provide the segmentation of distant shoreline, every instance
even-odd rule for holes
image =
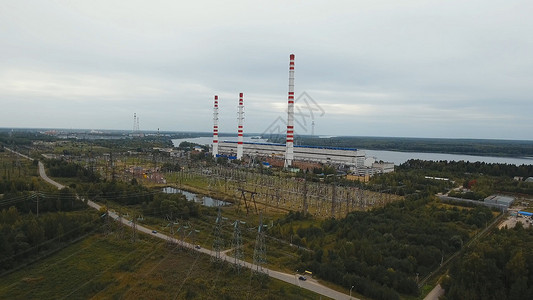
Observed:
[[[425,153],[435,153],[480,156],[507,157],[525,159],[533,159],[533,140],[513,140],[458,138],[426,138],[404,137],[379,137],[357,136],[340,136],[326,135],[316,136],[296,135],[295,144],[314,146],[325,146],[364,149],[380,151],[414,152]],[[132,132],[127,130],[61,129],[39,128],[0,128],[0,134],[5,134],[13,132],[48,132],[53,138],[55,133],[57,138],[96,139],[108,139],[112,136],[119,138],[129,138]],[[139,131],[147,136],[165,139],[173,139],[203,137],[210,137],[212,133],[206,132],[169,131],[146,131]],[[284,142],[284,135],[281,134],[273,137],[262,136],[272,142]],[[219,133],[220,138],[235,136],[237,134],[227,133]],[[255,133],[244,134],[245,136],[257,138],[262,135]]]

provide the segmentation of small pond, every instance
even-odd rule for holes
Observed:
[[[231,203],[224,201],[212,198],[207,196],[199,195],[198,194],[171,187],[166,187],[162,189],[164,193],[171,194],[182,193],[180,194],[186,195],[185,196],[187,200],[196,202],[208,207],[226,206],[231,204]]]

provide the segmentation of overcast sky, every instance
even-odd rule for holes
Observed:
[[[108,129],[133,129],[133,113],[139,116],[141,130],[183,131],[212,131],[213,94],[220,97],[220,131],[236,133],[238,93],[243,91],[245,106],[245,133],[260,133],[285,126],[288,83],[288,61],[290,52],[296,55],[295,94],[308,93],[298,100],[296,133],[310,134],[313,118],[315,134],[331,135],[474,138],[533,139],[533,1],[487,0],[400,1],[396,0],[340,1],[178,1],[97,0],[85,1],[18,1],[0,0],[0,127],[26,127]]]

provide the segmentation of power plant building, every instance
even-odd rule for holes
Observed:
[[[356,174],[370,176],[381,173],[387,173],[394,170],[394,164],[375,164],[374,160],[371,162],[367,159],[364,152],[353,148],[346,148],[294,145],[294,136],[295,132],[294,123],[294,85],[295,55],[290,53],[289,68],[289,78],[286,140],[286,144],[265,143],[243,142],[243,135],[244,108],[243,99],[243,93],[239,93],[238,120],[238,141],[222,141],[218,140],[218,98],[216,95],[213,114],[213,157],[225,156],[235,159],[240,159],[244,156],[253,157],[263,157],[276,158],[284,162],[284,167],[290,167],[294,161],[328,164],[342,165],[350,168]]]
[[[293,160],[298,161],[315,162],[327,164],[338,164],[356,167],[363,167],[365,160],[365,153],[356,149],[350,148],[323,147],[315,146],[299,146],[297,145],[293,147]],[[261,143],[243,142],[243,154],[252,157],[277,157],[283,159],[286,153],[286,144]],[[231,157],[236,155],[238,143],[233,141],[219,141],[218,152]]]

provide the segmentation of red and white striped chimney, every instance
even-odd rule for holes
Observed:
[[[289,78],[288,101],[288,112],[287,125],[286,146],[286,150],[285,161],[284,166],[287,167],[291,166],[294,158],[293,146],[294,142],[294,67],[295,67],[294,63],[295,55],[290,53],[289,74]]]
[[[217,158],[218,152],[218,97],[216,94],[214,97],[214,101],[213,120],[213,157]]]
[[[243,93],[240,93],[239,96],[238,117],[238,137],[237,154],[236,159],[241,159],[243,155],[243,130],[244,112],[243,97]]]

